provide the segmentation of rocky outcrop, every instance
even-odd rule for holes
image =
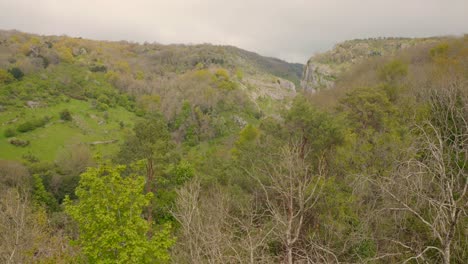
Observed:
[[[26,104],[29,108],[33,109],[41,107],[41,103],[40,102],[32,101],[27,101]]]
[[[309,62],[304,66],[303,77],[301,81],[301,87],[305,90],[313,92],[323,88],[328,88],[332,86],[333,82],[336,77],[334,76],[332,71],[329,66],[322,64],[315,63],[310,59]]]
[[[401,38],[375,38],[371,39],[362,39],[346,41],[338,44],[331,50],[314,56],[310,59],[304,67],[301,83],[301,88],[311,92],[315,92],[321,89],[332,87],[339,76],[351,66],[371,57],[393,55],[400,50],[424,43],[429,43],[437,41],[437,38],[423,38],[419,39]]]
[[[296,88],[293,82],[284,79],[271,76],[261,76],[257,75],[257,76],[248,77],[243,80],[243,83],[246,87],[247,91],[251,96],[253,100],[257,100],[259,98],[263,98],[267,97],[271,98],[275,100],[282,100],[289,97],[293,97],[296,93]]]

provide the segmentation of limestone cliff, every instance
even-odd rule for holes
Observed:
[[[325,88],[329,88],[333,86],[336,79],[352,65],[358,63],[367,58],[379,56],[389,56],[394,55],[397,51],[423,43],[433,42],[437,40],[436,38],[421,38],[417,39],[405,38],[376,38],[372,39],[361,39],[346,41],[338,44],[331,50],[311,57],[304,67],[301,83],[302,89],[314,92]]]

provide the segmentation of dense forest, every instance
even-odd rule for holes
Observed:
[[[108,42],[61,36],[41,36],[12,31],[0,31],[0,263],[445,263],[468,263],[468,36],[421,39],[372,39],[348,41],[325,53],[316,55],[305,65],[289,63],[229,46],[204,45],[163,45],[155,43]]]

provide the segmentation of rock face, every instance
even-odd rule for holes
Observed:
[[[312,61],[314,60],[309,60],[309,62],[304,66],[303,77],[301,81],[301,87],[305,90],[309,91],[314,92],[322,88],[329,88],[333,85],[333,81],[335,78],[332,71],[329,66],[321,64],[317,64]]]
[[[246,78],[243,82],[247,88],[248,93],[250,94],[253,100],[257,100],[258,98],[262,98],[269,97],[275,100],[282,100],[289,97],[293,97],[296,93],[296,89],[295,85],[291,81],[271,76],[256,76]]]
[[[301,83],[301,88],[307,91],[315,92],[321,89],[331,88],[334,84],[337,78],[352,65],[371,57],[393,55],[400,50],[424,43],[429,43],[437,41],[437,38],[423,38],[419,39],[401,38],[375,38],[373,39],[362,39],[346,41],[338,44],[331,50],[324,53],[318,54],[309,59],[307,63],[304,67]]]

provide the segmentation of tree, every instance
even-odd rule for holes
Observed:
[[[72,259],[76,252],[69,244],[67,239],[61,230],[51,230],[50,226],[50,222],[45,211],[42,207],[31,205],[28,193],[20,188],[8,188],[0,192],[0,262],[9,264],[18,263],[72,263]]]
[[[90,168],[81,175],[81,179],[76,191],[78,199],[75,203],[67,197],[65,201],[66,212],[76,221],[79,228],[78,244],[82,247],[83,252],[91,263],[154,263],[167,262],[169,258],[168,249],[175,242],[170,236],[170,227],[166,225],[158,232],[149,237],[150,224],[141,217],[143,210],[149,203],[153,194],[151,193],[143,194],[145,179],[139,176],[133,175],[122,177],[121,173],[126,167],[102,164],[96,168]]]
[[[306,152],[310,152],[311,150],[316,154],[329,150],[343,142],[343,135],[341,126],[336,121],[336,119],[329,114],[316,109],[307,101],[305,97],[299,96],[295,100],[292,107],[286,115],[286,124],[292,135],[299,137],[301,155],[304,157]]]
[[[146,184],[145,191],[148,193],[154,193],[157,181],[154,177],[161,178],[169,163],[172,147],[168,130],[167,125],[161,114],[157,113],[152,113],[143,121],[141,121],[134,126],[134,135],[129,135],[121,148],[120,152],[117,159],[125,164],[140,160],[144,160],[146,164]],[[149,203],[147,210],[147,219],[151,224],[153,215],[152,203]]]
[[[396,109],[391,103],[385,93],[376,88],[357,88],[348,93],[345,98],[341,101],[342,109],[345,110],[348,118],[356,128],[357,132],[362,134],[367,130],[372,129],[372,132],[381,132],[385,130],[390,116],[395,113]]]
[[[210,192],[202,190],[199,180],[195,178],[179,189],[175,207],[172,213],[180,225],[178,236],[180,241],[174,248],[174,262],[181,263],[271,263],[276,259],[269,254],[268,239],[273,231],[273,227],[265,223],[270,221],[266,216],[265,208],[259,208],[261,204],[250,201],[240,201],[232,196],[228,189],[224,189],[218,185],[210,186]]]
[[[285,263],[292,264],[298,251],[298,247],[304,235],[305,222],[307,221],[307,216],[321,197],[321,192],[325,178],[323,174],[323,169],[320,165],[315,172],[306,161],[309,152],[302,153],[302,143],[298,143],[285,146],[281,150],[278,161],[259,169],[254,176],[262,189],[266,198],[266,205],[271,216],[277,226],[274,231],[277,238],[281,241],[284,248],[284,257]]]
[[[417,125],[418,137],[413,144],[414,157],[401,163],[392,177],[384,177],[373,182],[383,190],[394,203],[389,205],[388,210],[404,213],[415,222],[420,224],[421,228],[415,231],[419,233],[423,230],[427,231],[428,240],[418,241],[407,241],[403,238],[397,238],[397,243],[413,255],[404,262],[421,259],[425,262],[429,259],[447,264],[463,260],[452,256],[457,242],[457,230],[463,227],[463,217],[467,218],[468,198],[468,125],[468,96],[456,86],[455,87],[429,91],[430,96],[429,103],[432,115],[423,123]],[[406,225],[409,230],[415,227]]]

